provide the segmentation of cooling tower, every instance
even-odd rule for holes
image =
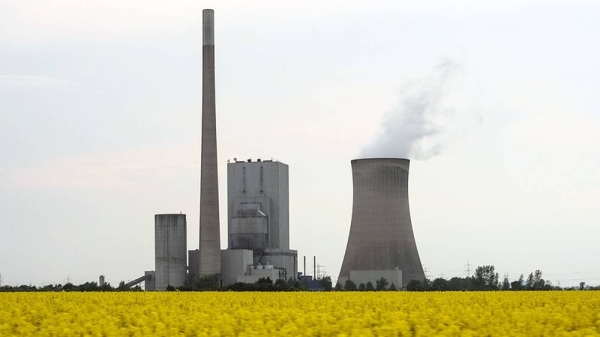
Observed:
[[[187,269],[186,214],[157,214],[155,217],[155,290],[165,290],[169,284],[174,287],[183,286],[186,280]]]
[[[200,206],[199,257],[198,270],[200,276],[220,274],[221,270],[220,249],[220,233],[218,187],[217,156],[216,127],[215,79],[214,11],[206,8],[203,12],[203,67],[202,120],[201,170]]]
[[[348,242],[339,278],[348,279],[351,271],[384,270],[392,270],[397,268],[402,271],[402,282],[404,287],[411,280],[421,280],[425,277],[418,253],[411,222],[408,197],[408,178],[410,161],[406,159],[392,158],[375,158],[351,160],[353,179],[353,204],[351,224]]]

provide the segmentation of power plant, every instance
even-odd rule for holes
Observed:
[[[358,284],[370,281],[374,284],[377,279],[384,276],[391,284],[395,278],[402,284],[394,283],[398,287],[403,287],[411,280],[423,280],[425,277],[418,253],[411,222],[408,197],[409,160],[394,158],[374,158],[351,160],[353,183],[353,201],[351,225],[346,251],[338,280],[341,284],[349,279]]]
[[[297,278],[297,251],[289,249],[289,174],[288,165],[273,160],[239,161],[235,159],[233,163],[228,163],[228,221],[229,251],[223,252],[228,255],[237,250],[247,250],[252,253],[253,266],[266,266],[275,270],[269,276],[272,280],[279,279],[285,280]],[[243,280],[255,282],[258,278],[251,275],[258,275],[256,271],[238,275],[241,273],[232,274],[232,270],[223,271],[223,276],[224,285]],[[247,276],[237,280],[237,276]]]
[[[199,238],[199,248],[190,250],[186,257],[186,214],[160,214],[155,216],[155,271],[145,271],[144,276],[132,281],[138,283],[144,280],[146,290],[164,290],[168,287],[180,287],[197,278],[216,275],[221,279],[221,285],[227,285],[238,282],[254,283],[260,278],[268,277],[272,280],[297,279],[297,252],[289,248],[289,177],[287,164],[272,160],[236,161],[228,164],[228,249],[221,251],[218,188],[218,169],[216,131],[214,10],[204,9],[203,14],[203,63],[201,172]]]
[[[227,249],[221,250],[220,233],[217,145],[216,134],[214,12],[207,8],[203,12],[203,65],[201,171],[199,237],[199,248],[187,251],[187,220],[185,214],[155,214],[155,271],[145,271],[145,275],[125,285],[129,286],[144,281],[146,290],[164,290],[170,287],[181,287],[204,277],[216,277],[225,286],[240,282],[250,284],[267,277],[273,280],[299,280],[297,251],[290,249],[289,210],[289,166],[276,160],[227,160]],[[409,280],[421,280],[425,277],[418,253],[411,222],[408,199],[408,184],[409,160],[396,158],[352,159],[353,193],[352,217],[347,247],[338,280],[343,285],[347,279],[357,283],[374,283],[382,277],[399,288],[405,287]],[[315,257],[315,278],[317,266]]]

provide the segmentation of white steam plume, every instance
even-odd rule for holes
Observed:
[[[451,59],[445,59],[435,67],[435,74],[431,77],[411,82],[400,92],[400,104],[384,116],[381,131],[361,152],[361,158],[393,157],[421,159],[428,159],[441,153],[444,147],[450,140],[451,136],[475,119],[471,113],[473,109],[468,104],[470,94],[466,92],[459,81],[464,73],[463,65]]]

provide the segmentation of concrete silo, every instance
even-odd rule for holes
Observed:
[[[165,290],[168,285],[176,287],[183,286],[186,280],[187,268],[186,225],[186,214],[159,214],[155,216],[155,290]]]
[[[411,280],[421,280],[425,277],[419,256],[413,232],[409,210],[408,189],[409,160],[397,158],[352,159],[353,189],[353,204],[351,224],[348,242],[339,277],[339,282],[344,282],[354,274],[372,274],[373,281],[384,275],[388,275],[390,271],[400,271],[403,285],[396,284],[396,286],[405,286]]]

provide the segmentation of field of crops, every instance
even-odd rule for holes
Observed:
[[[600,336],[600,292],[584,291],[564,292],[456,292],[434,293],[380,292],[283,293],[79,293],[0,293],[0,336],[273,336],[567,336]]]

